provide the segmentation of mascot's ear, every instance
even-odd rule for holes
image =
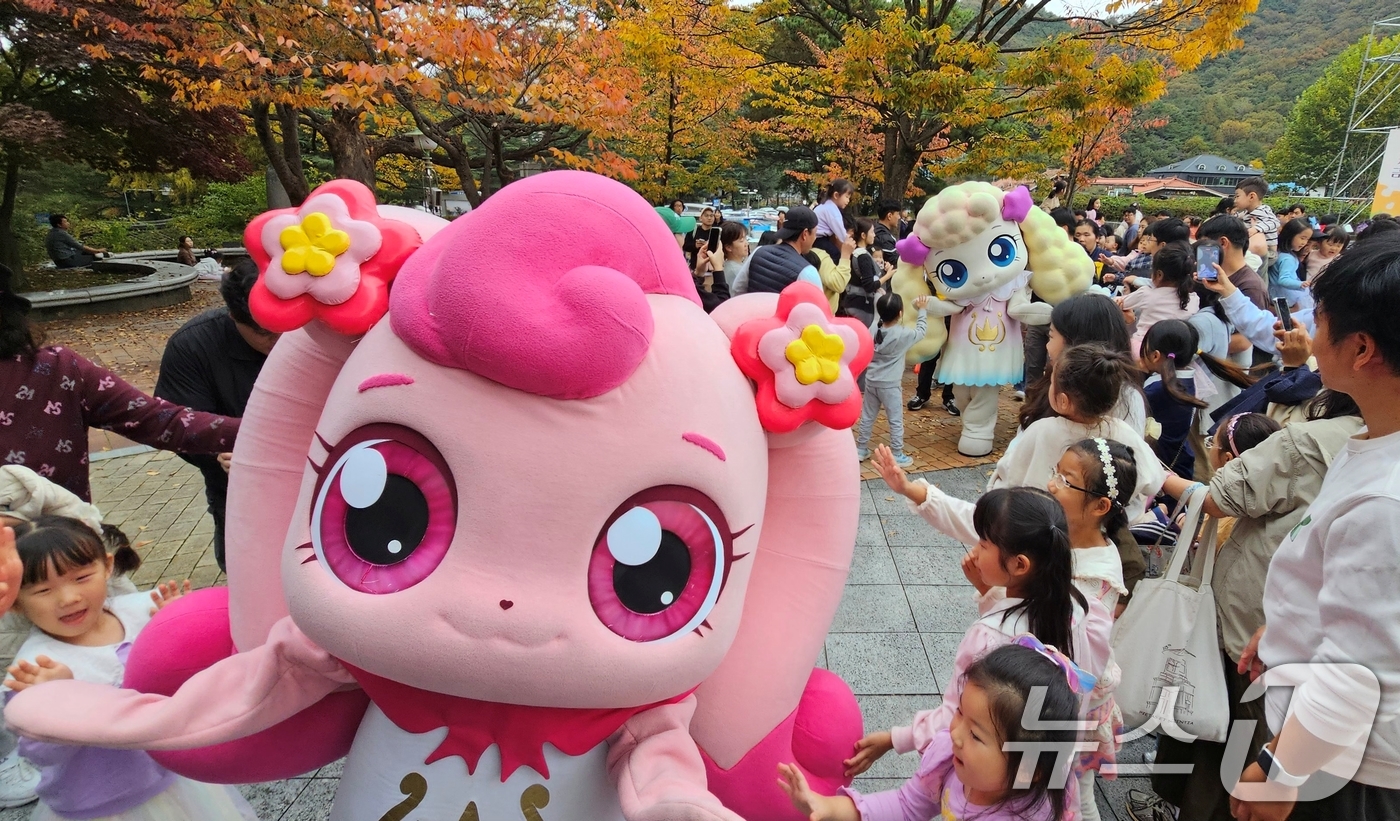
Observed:
[[[245,246],[262,273],[249,296],[250,311],[261,326],[273,332],[289,332],[317,318],[337,332],[349,336],[361,336],[387,312],[389,284],[407,258],[448,222],[433,215],[391,206],[377,206],[372,190],[357,181],[335,180],[316,188],[300,207],[268,211],[253,220],[244,233]]]
[[[859,420],[862,398],[855,379],[871,361],[874,346],[867,328],[856,319],[832,316],[827,298],[819,288],[800,281],[787,287],[780,295],[759,294],[743,295],[725,301],[711,315],[731,339],[731,352],[741,371],[755,383],[758,414],[765,431],[787,434],[810,420],[834,429],[850,428]]]

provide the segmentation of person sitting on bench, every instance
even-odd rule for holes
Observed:
[[[87,247],[69,233],[70,223],[64,214],[52,214],[50,218],[51,229],[46,238],[46,252],[58,268],[77,268],[86,267],[99,259],[99,255],[107,253],[107,249]]]

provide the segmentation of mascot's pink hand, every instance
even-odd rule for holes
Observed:
[[[246,737],[201,748],[151,752],[153,758],[169,769],[192,779],[213,783],[245,783],[277,780],[302,774],[334,761],[347,753],[369,700],[363,691],[335,692],[279,723]],[[151,695],[172,696],[193,676],[233,656],[235,652],[229,629],[228,588],[210,588],[182,596],[161,611],[137,638],[128,659],[124,686]]]
[[[708,790],[704,763],[689,730],[696,704],[695,696],[691,695],[681,701],[652,708],[629,719],[610,740],[607,767],[615,782],[623,814],[627,821],[744,821],[741,817],[729,810]]]

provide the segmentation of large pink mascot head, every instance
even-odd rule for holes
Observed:
[[[840,597],[856,528],[858,479],[848,428],[860,413],[855,378],[870,360],[872,342],[857,321],[833,318],[819,289],[800,283],[782,294],[739,297],[706,316],[672,233],[646,202],[621,184],[582,172],[554,172],[514,183],[448,227],[374,205],[367,189],[342,181],[321,188],[301,208],[262,216],[247,237],[265,271],[252,300],[260,322],[283,330],[320,320],[279,340],[250,401],[234,459],[229,509],[229,629],[239,651],[204,674],[298,639],[324,655],[373,702],[335,696],[252,738],[163,760],[205,778],[272,777],[340,755],[356,733],[333,817],[374,819],[422,785],[417,818],[458,818],[466,805],[523,807],[536,782],[579,818],[680,818],[733,818],[705,787],[747,816],[788,817],[772,765],[796,759],[821,785],[835,786],[860,726],[854,701],[839,680],[812,667]],[[188,633],[161,625],[219,618],[219,601],[158,618],[138,643],[128,683],[148,691],[174,691],[160,667],[178,653],[204,666],[221,650],[190,654]]]

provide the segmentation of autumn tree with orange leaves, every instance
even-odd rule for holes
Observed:
[[[1050,15],[1045,0],[1008,0],[963,6],[952,0],[905,0],[900,4],[849,3],[845,0],[766,0],[755,9],[771,36],[768,52],[775,59],[759,88],[784,115],[805,122],[813,110],[836,109],[859,113],[883,140],[881,197],[902,200],[916,170],[929,159],[952,171],[1010,169],[1018,155],[1043,148],[1046,124],[1090,94],[1102,76],[1087,70],[1104,42],[1133,56],[1130,74],[1137,105],[1161,93],[1161,78],[1167,71],[1192,68],[1203,59],[1238,44],[1234,36],[1259,0],[1166,0],[1145,6],[1111,3],[1102,19]]]
[[[623,128],[628,106],[625,92],[631,75],[613,68],[621,57],[617,41],[586,8],[544,0],[487,0],[473,5],[473,14],[464,14],[456,2],[423,2],[396,8],[393,16],[372,10],[373,35],[363,46],[370,59],[370,71],[422,132],[435,141],[462,182],[466,197],[474,205],[515,178],[519,162],[548,160],[554,164],[597,171],[626,179],[633,175],[632,164],[609,149],[599,138]]]
[[[138,8],[146,24],[122,28],[121,35],[148,44],[161,54],[146,67],[149,75],[171,85],[177,100],[200,109],[233,104],[245,113],[274,170],[295,203],[310,191],[304,152],[319,143],[332,159],[334,175],[374,185],[376,162],[389,155],[421,156],[408,134],[418,128],[438,145],[431,160],[454,170],[473,205],[517,176],[519,164],[533,160],[602,171],[626,178],[633,166],[597,142],[594,132],[612,132],[627,108],[622,85],[606,68],[618,55],[592,6],[531,0],[495,0],[466,6],[447,0],[329,0],[310,4],[273,0],[15,0],[69,18],[75,26],[90,25],[111,7]]]

